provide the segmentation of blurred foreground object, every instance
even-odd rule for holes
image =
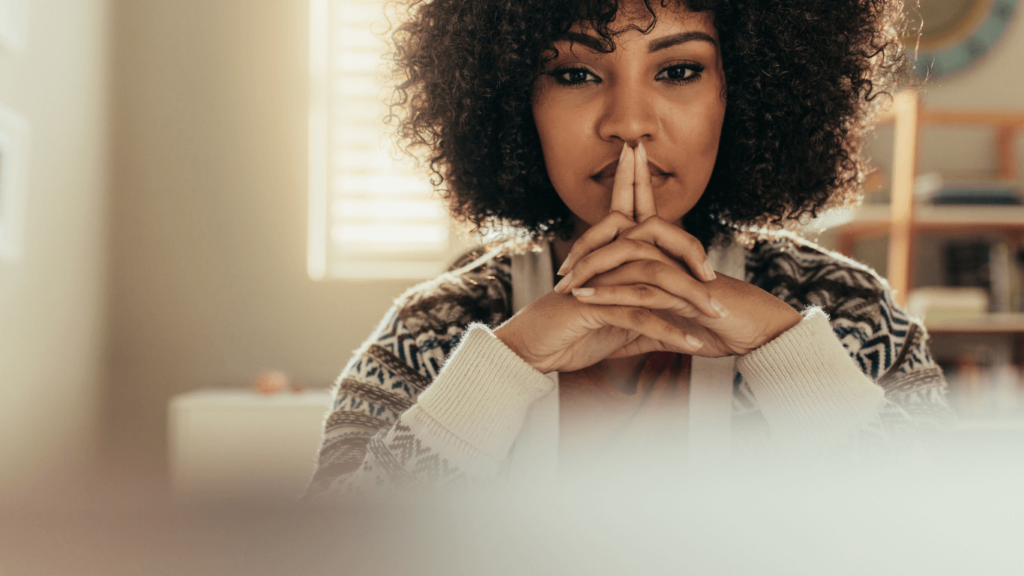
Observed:
[[[324,416],[331,404],[330,390],[311,390],[294,394],[267,395],[248,390],[212,389],[186,393],[172,398],[169,409],[169,445],[171,486],[175,497],[185,499],[213,497],[228,498],[264,497],[297,498],[301,495],[312,473],[320,440]]]
[[[1017,433],[1010,442],[966,441],[932,467],[916,467],[909,462],[881,470],[842,468],[829,473],[796,466],[787,471],[765,471],[703,481],[693,478],[657,477],[641,484],[624,484],[620,475],[534,492],[487,497],[469,491],[459,497],[397,499],[374,504],[358,502],[335,506],[282,506],[266,500],[169,506],[161,502],[126,508],[123,484],[104,483],[102,492],[72,499],[64,491],[49,495],[46,506],[0,509],[0,574],[100,576],[164,574],[233,576],[326,575],[553,575],[688,574],[786,576],[795,574],[896,576],[1024,574],[1024,560],[1020,553],[1020,519],[1024,513],[1019,484],[1024,471],[1024,444]]]

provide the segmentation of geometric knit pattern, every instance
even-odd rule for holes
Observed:
[[[509,318],[512,309],[511,260],[506,252],[476,263],[485,251],[477,250],[461,258],[448,273],[413,287],[399,298],[367,341],[358,349],[336,382],[332,410],[327,416],[316,469],[307,492],[311,495],[337,489],[350,492],[389,486],[466,484],[487,480],[473,477],[444,454],[473,452],[473,448],[455,437],[421,432],[422,422],[405,415],[438,374],[470,323],[480,322],[494,329]],[[757,242],[747,253],[745,280],[779,298],[800,312],[815,305],[827,313],[833,331],[863,373],[884,389],[886,400],[870,422],[836,448],[869,450],[896,444],[929,442],[941,438],[954,418],[946,400],[946,381],[928,351],[925,327],[895,304],[889,284],[868,267],[792,235],[780,234],[774,240]],[[754,396],[740,373],[734,380],[733,409],[733,447],[736,454],[770,453],[771,435]]]
[[[781,234],[775,241],[758,243],[747,255],[745,280],[765,290],[799,311],[818,305],[828,315],[833,332],[862,371],[884,390],[886,400],[872,420],[856,434],[846,439],[843,451],[855,450],[858,444],[869,450],[884,446],[900,448],[915,444],[935,445],[941,443],[955,417],[946,400],[947,383],[928,350],[926,329],[919,320],[910,316],[894,302],[891,288],[883,278],[866,266],[793,235]],[[734,386],[734,421],[756,422],[758,409],[752,395],[738,374]],[[733,437],[764,449],[765,427],[757,434],[738,434]]]
[[[401,418],[439,373],[447,356],[455,348],[469,323],[481,322],[493,328],[508,318],[511,307],[510,261],[507,257],[493,259],[472,270],[459,270],[484,253],[478,249],[459,259],[448,273],[413,287],[397,299],[375,331],[357,351],[336,382],[332,410],[326,420],[318,461],[308,492],[312,494],[334,488],[357,491],[368,486],[407,485],[413,481],[424,484],[453,483],[465,481],[464,475],[443,457],[446,446],[433,446],[416,436]]]

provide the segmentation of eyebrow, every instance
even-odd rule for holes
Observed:
[[[713,37],[706,33],[697,31],[686,32],[674,34],[653,40],[648,47],[648,52],[652,53],[691,41],[701,41],[706,42],[717,48],[718,44]],[[567,32],[563,37],[571,42],[577,43],[596,52],[608,53],[613,50],[613,46],[607,41],[601,38],[577,32]]]
[[[695,31],[680,33],[667,36],[654,40],[648,45],[648,52],[651,53],[691,41],[701,41],[706,42],[717,48],[717,42],[707,33]]]
[[[573,43],[577,43],[596,52],[607,53],[613,51],[613,45],[604,39],[586,34],[575,32],[567,32],[563,37]]]

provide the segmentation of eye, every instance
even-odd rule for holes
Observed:
[[[581,87],[588,83],[600,83],[601,79],[585,68],[578,67],[572,68],[561,68],[548,72],[559,84],[572,87]]]
[[[704,71],[704,66],[694,62],[689,62],[685,63],[675,64],[662,69],[655,77],[656,80],[663,80],[671,83],[682,84],[693,82],[700,78],[700,72]]]

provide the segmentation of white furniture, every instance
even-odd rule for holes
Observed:
[[[185,393],[172,398],[169,408],[170,475],[173,494],[179,498],[296,498],[301,495],[315,467],[324,419],[331,405],[330,391],[324,389],[263,395],[246,389],[210,389]]]

